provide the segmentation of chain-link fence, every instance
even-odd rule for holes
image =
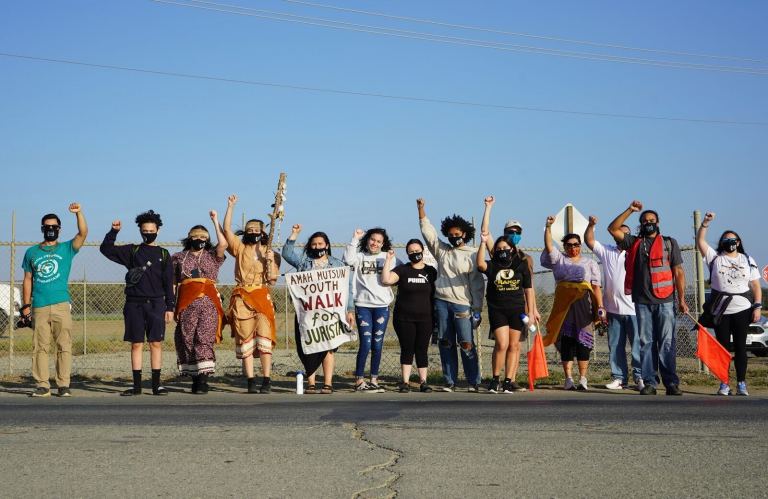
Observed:
[[[128,371],[129,346],[123,342],[124,268],[108,260],[99,253],[99,244],[90,242],[85,244],[73,262],[69,287],[72,299],[73,331],[73,371],[78,374],[123,375]],[[0,372],[20,374],[30,372],[33,335],[31,329],[14,329],[13,308],[2,302],[1,292]],[[278,342],[274,357],[275,374],[288,374],[301,366],[295,351],[293,323],[295,315],[288,291],[282,277],[272,289],[272,298],[275,305]],[[22,273],[21,264],[25,250],[35,243],[0,242],[0,286],[7,292],[11,283],[17,289],[16,296],[20,299]],[[689,318],[678,315],[677,335],[678,370],[682,372],[698,371],[701,367],[695,357],[696,335],[690,331],[693,325]],[[540,248],[524,249],[536,262],[533,280],[543,324],[551,311],[555,285],[552,273],[539,265]],[[398,342],[390,322],[385,338],[381,367],[381,376],[398,376],[400,371]],[[697,272],[694,247],[682,247],[687,286],[686,300],[693,314],[699,310],[696,289]],[[239,373],[241,365],[234,355],[234,342],[226,329],[222,343],[217,346],[217,372]],[[481,370],[484,377],[490,376],[493,341],[489,339],[488,322],[484,311],[482,324],[477,332]],[[594,377],[609,370],[607,336],[596,335],[590,370]],[[350,376],[354,372],[357,344],[349,343],[341,347],[337,356],[337,373]],[[218,288],[226,307],[234,284],[234,261],[229,257],[220,270]],[[175,364],[172,323],[166,332],[164,369],[172,371]],[[551,372],[559,372],[559,354],[551,347],[546,350]],[[440,370],[438,349],[434,344],[430,349],[430,368],[434,373]],[[524,376],[527,367],[524,347],[519,372]],[[178,244],[162,244],[172,253],[181,249]],[[287,264],[283,264],[283,272],[292,270]],[[340,255],[342,246],[335,246]],[[404,252],[401,245],[396,251]],[[586,257],[594,257],[587,252]]]

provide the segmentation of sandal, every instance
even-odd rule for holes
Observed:
[[[307,386],[307,393],[317,394],[317,389],[316,385],[312,384]]]
[[[323,385],[323,386],[320,392],[322,394],[332,394],[333,392],[333,387],[330,385]]]

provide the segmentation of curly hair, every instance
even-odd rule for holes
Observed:
[[[188,235],[186,238],[181,239],[180,243],[181,242],[184,250],[188,250],[192,249],[191,243],[191,239]],[[196,225],[191,228],[189,232],[196,230],[202,230],[208,232],[207,228],[202,225]],[[213,248],[213,246],[210,240],[210,235],[209,238],[206,242],[204,249],[209,250]]]
[[[381,250],[382,252],[386,252],[390,250],[392,246],[391,241],[385,229],[378,227],[374,228],[368,229],[364,235],[359,242],[358,247],[359,252],[368,252],[368,244],[370,239],[372,235],[377,234],[381,235],[383,238],[383,242]]]
[[[474,225],[455,213],[453,216],[444,218],[441,223],[441,232],[445,237],[449,237],[448,231],[452,228],[457,228],[465,233],[464,242],[466,243],[474,239],[475,231]]]
[[[136,217],[135,222],[140,229],[142,224],[149,223],[155,224],[158,229],[163,225],[160,215],[152,210],[148,210],[148,211],[141,213]]]

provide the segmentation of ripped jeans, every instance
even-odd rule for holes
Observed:
[[[477,352],[473,337],[471,326],[471,311],[469,306],[456,304],[440,299],[435,299],[435,307],[437,312],[438,334],[438,342],[443,373],[446,383],[450,385],[455,385],[458,377],[458,360],[457,345],[461,350],[462,365],[469,385],[477,385],[481,383]]]
[[[359,378],[364,377],[365,367],[369,353],[371,354],[371,377],[378,377],[385,332],[390,315],[388,307],[373,308],[365,307],[355,307],[357,325],[359,336],[359,348],[356,361],[356,369],[355,376]]]

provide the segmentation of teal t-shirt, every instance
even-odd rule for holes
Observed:
[[[68,282],[72,261],[77,252],[73,247],[72,240],[51,246],[45,246],[38,244],[29,248],[25,254],[22,265],[23,271],[32,273],[33,277],[32,294],[32,306],[36,308],[71,301],[68,289]]]

